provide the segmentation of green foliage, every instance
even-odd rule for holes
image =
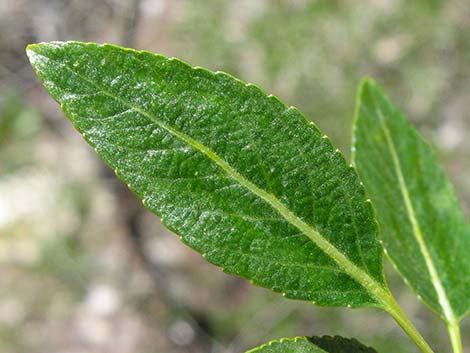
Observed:
[[[348,339],[338,336],[333,337],[327,336],[321,337],[298,337],[291,339],[284,339],[270,342],[264,345],[246,352],[247,353],[377,353],[374,349],[363,345],[354,339]]]
[[[470,247],[470,229],[460,208],[452,187],[431,148],[424,142],[415,129],[372,81],[364,80],[359,92],[353,143],[353,154],[355,165],[377,210],[384,245],[392,261],[405,280],[428,306],[447,322],[453,324],[465,315],[470,307],[470,257],[468,251]]]
[[[200,68],[194,69],[178,60],[111,46],[70,42],[33,45],[27,50],[33,65],[49,91],[59,103],[77,128],[124,182],[143,199],[146,206],[161,217],[164,224],[181,236],[182,240],[211,262],[224,268],[226,272],[249,278],[255,283],[283,293],[288,297],[313,301],[321,305],[360,306],[382,306],[383,295],[387,293],[382,274],[382,252],[371,207],[354,171],[326,137],[295,108],[287,107],[274,97],[268,96],[257,87],[245,84],[224,73],[213,73]]]
[[[365,346],[356,340],[354,339],[349,339],[338,336],[330,337],[332,336],[325,336],[321,337],[314,337],[308,338],[311,342],[321,348],[325,351],[329,353],[377,353],[374,349]]]
[[[321,348],[312,343],[305,337],[299,337],[291,339],[284,339],[273,341],[261,346],[248,351],[245,353],[326,353]]]
[[[27,53],[34,68],[48,90],[86,140],[125,183],[142,199],[145,206],[161,217],[162,223],[179,235],[181,240],[228,273],[240,276],[294,299],[308,300],[320,305],[379,308],[388,312],[424,353],[433,352],[392,296],[383,278],[382,249],[372,205],[354,169],[315,124],[310,122],[294,107],[289,107],[252,84],[247,84],[227,74],[190,66],[176,59],[106,44],[71,42],[52,42],[27,46]],[[405,119],[372,82],[367,80],[361,86],[356,117],[354,152],[356,165],[376,206],[385,244],[396,267],[429,307],[441,315],[448,324],[455,353],[462,353],[458,322],[468,309],[470,274],[465,251],[470,245],[469,229],[448,181],[429,148]],[[330,352],[375,352],[354,340],[325,337],[276,341],[249,352]]]

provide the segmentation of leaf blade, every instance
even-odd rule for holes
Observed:
[[[365,346],[356,340],[354,339],[348,339],[338,336],[324,336],[322,337],[298,337],[290,339],[284,339],[272,341],[266,344],[248,351],[245,353],[377,353],[374,349]]]
[[[324,350],[310,342],[307,337],[296,337],[294,338],[286,338],[284,339],[271,341],[261,346],[251,349],[245,353],[326,353]]]
[[[358,94],[353,141],[353,161],[374,203],[381,228],[385,249],[400,274],[423,302],[449,324],[453,325],[463,317],[470,307],[467,293],[470,291],[470,259],[464,249],[470,248],[470,238],[469,229],[452,187],[432,150],[414,128],[382,92],[372,80],[364,80]]]
[[[144,202],[150,210],[161,216],[163,223],[178,234],[184,242],[201,253],[211,262],[222,267],[227,272],[251,279],[255,283],[283,293],[288,297],[313,301],[323,305],[382,306],[376,298],[388,294],[383,278],[381,251],[371,207],[366,201],[363,190],[353,170],[314,125],[308,123],[300,112],[267,95],[255,86],[245,84],[226,74],[215,74],[203,69],[195,69],[180,61],[146,52],[139,52],[110,45],[85,44],[77,42],[56,43],[28,46],[28,54],[34,68],[46,87],[78,129],[99,154]]]

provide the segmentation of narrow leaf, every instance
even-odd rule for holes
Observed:
[[[273,96],[268,96],[256,86],[244,83],[226,74],[192,67],[176,59],[110,45],[87,44],[78,42],[54,42],[29,46],[27,50],[31,63],[47,89],[91,146],[128,186],[143,199],[144,205],[161,217],[163,223],[181,237],[182,241],[201,253],[209,261],[221,267],[228,273],[251,279],[253,283],[284,293],[287,297],[312,301],[322,305],[383,307],[389,292],[384,283],[382,268],[382,249],[377,237],[377,231],[372,208],[354,170],[313,123],[309,123],[297,109],[285,105]]]
[[[251,350],[245,353],[377,353],[374,349],[365,346],[356,340],[354,339],[348,339],[338,336],[333,337],[329,336],[325,336],[321,337],[298,337],[291,339],[283,339],[271,342]]]
[[[353,160],[375,206],[381,228],[384,245],[390,258],[405,281],[429,307],[450,324],[455,324],[470,308],[470,236],[464,215],[442,167],[428,144],[419,135],[415,129],[372,81],[364,80],[359,91],[353,142]]]

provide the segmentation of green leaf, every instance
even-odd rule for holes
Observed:
[[[311,342],[309,340],[307,337],[297,337],[290,339],[284,339],[272,341],[268,343],[248,351],[245,353],[326,353],[325,351]]]
[[[290,298],[308,300],[322,305],[383,307],[390,303],[390,295],[383,278],[382,251],[372,208],[354,170],[313,123],[308,122],[297,109],[285,105],[273,96],[268,96],[256,86],[244,83],[226,74],[193,67],[176,59],[110,45],[74,42],[54,42],[28,46],[27,53],[34,68],[49,92],[60,104],[67,116],[101,157],[131,189],[142,198],[145,206],[161,217],[163,223],[181,237],[182,241],[202,254],[209,261],[221,267],[228,273],[250,279],[254,283],[281,293]]]
[[[329,336],[315,337],[316,336],[309,338],[309,341],[321,348],[325,351],[329,353],[376,353],[376,351],[372,348],[365,346],[355,339],[350,339],[339,336]]]
[[[449,324],[455,324],[470,308],[470,234],[464,215],[442,167],[428,144],[421,138],[416,130],[371,80],[364,80],[359,91],[353,142],[353,157],[356,167],[376,208],[385,248],[392,262],[408,284],[427,305]]]
[[[338,336],[333,337],[329,336],[324,336],[322,337],[298,337],[291,339],[283,339],[271,342],[251,350],[245,353],[377,353],[374,349],[363,345],[355,339],[348,339]]]

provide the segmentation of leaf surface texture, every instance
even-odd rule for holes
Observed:
[[[372,208],[354,170],[326,137],[295,108],[287,106],[253,85],[244,83],[224,73],[214,73],[202,68],[194,68],[178,60],[147,52],[121,48],[117,46],[75,42],[54,42],[29,46],[27,50],[31,62],[46,88],[57,101],[75,126],[101,157],[132,190],[143,199],[145,206],[161,217],[162,222],[181,237],[182,241],[202,254],[209,261],[221,267],[228,273],[248,278],[254,283],[281,293],[290,298],[308,300],[323,305],[350,306],[383,306],[378,299],[389,293],[384,283],[382,268],[382,249],[377,237],[377,230]]]

